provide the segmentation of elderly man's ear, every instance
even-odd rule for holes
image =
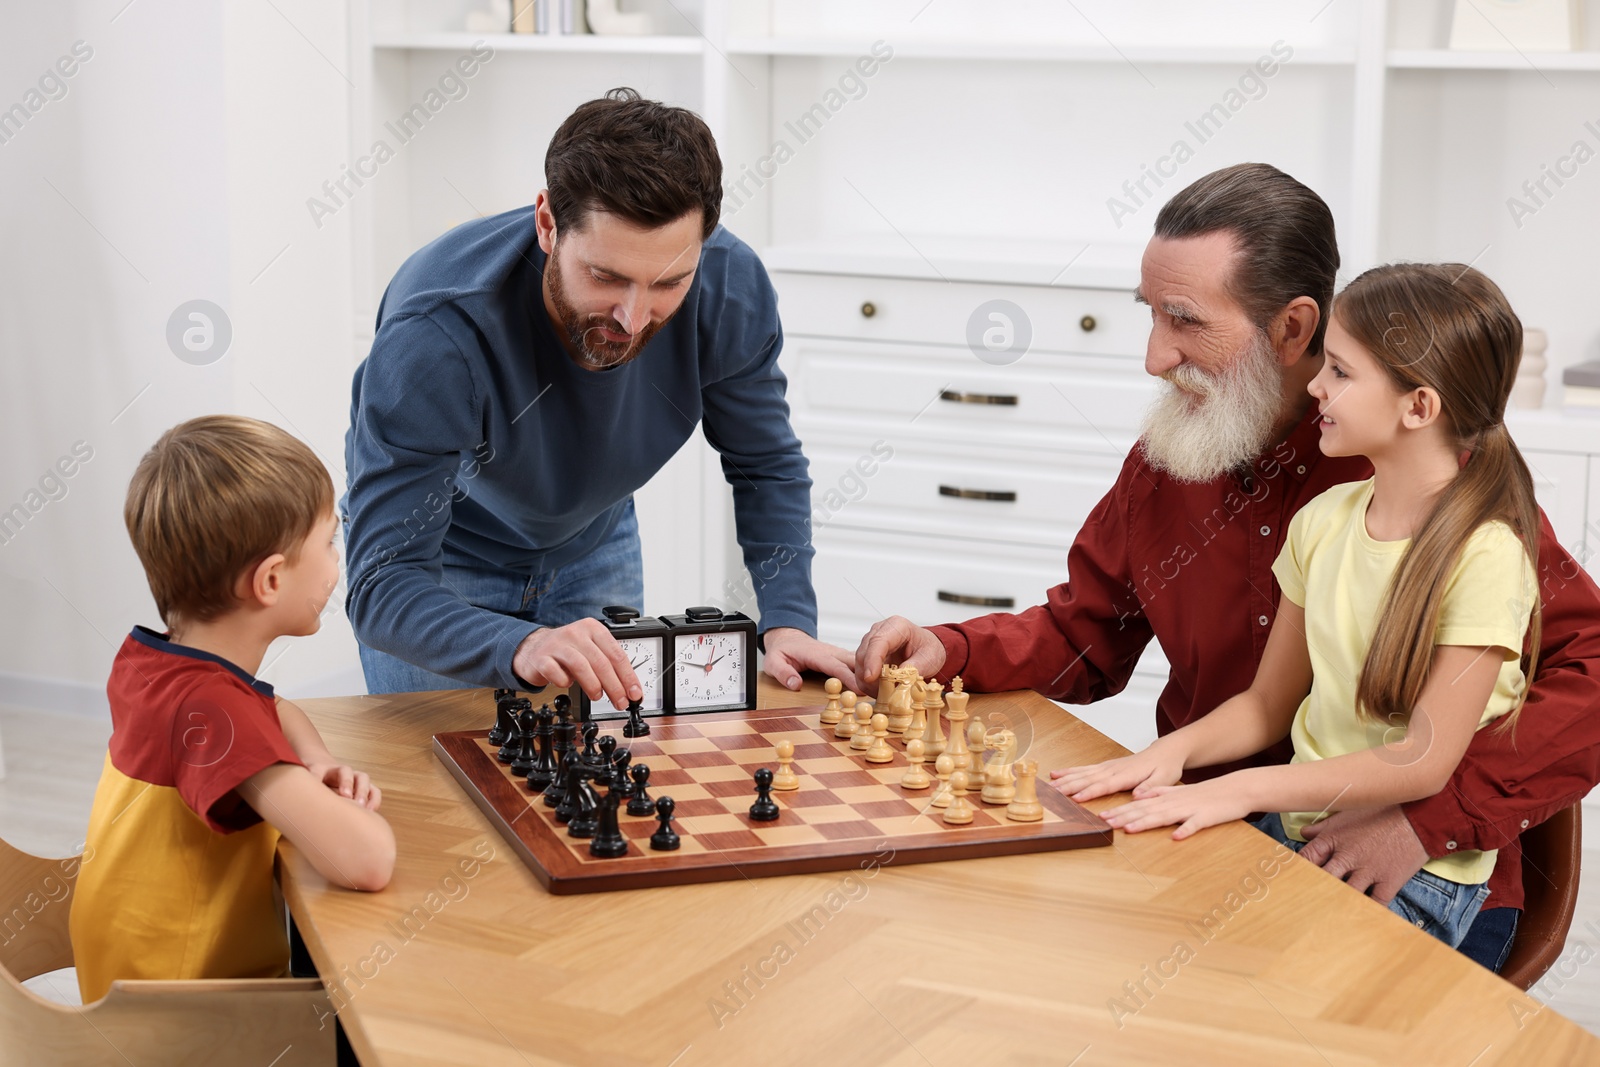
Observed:
[[[1320,310],[1315,300],[1308,296],[1300,296],[1291,301],[1273,322],[1270,334],[1274,350],[1280,365],[1287,367],[1296,366],[1305,355],[1320,320]]]

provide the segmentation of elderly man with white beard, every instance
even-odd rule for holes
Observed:
[[[859,643],[855,686],[874,686],[885,663],[908,663],[944,683],[959,674],[970,692],[1033,689],[1054,700],[1086,704],[1121,692],[1150,639],[1158,640],[1172,671],[1155,709],[1158,732],[1164,735],[1200,717],[1250,685],[1260,661],[1280,596],[1271,568],[1291,519],[1303,504],[1335,485],[1372,476],[1363,457],[1323,457],[1319,447],[1318,413],[1305,386],[1319,371],[1339,260],[1331,211],[1313,191],[1270,165],[1245,163],[1202,177],[1163,206],[1142,260],[1138,299],[1152,310],[1146,369],[1165,383],[1114,486],[1090,514],[1068,552],[1067,581],[1049,590],[1043,605],[927,629],[897,616],[877,622]],[[1600,592],[1564,549],[1545,519],[1538,553],[1544,628],[1536,675],[1516,734],[1479,730],[1449,785],[1434,797],[1391,808],[1339,811],[1304,831],[1309,842],[1300,854],[1385,905],[1427,860],[1460,849],[1499,849],[1490,896],[1459,950],[1494,971],[1505,963],[1523,906],[1520,834],[1581,799],[1600,777]],[[1286,739],[1247,760],[1189,773],[1197,781],[1243,767],[1287,762],[1292,750]]]

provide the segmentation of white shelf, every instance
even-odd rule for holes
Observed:
[[[1456,51],[1441,49],[1402,49],[1388,51],[1386,65],[1392,69],[1494,70],[1530,71],[1600,71],[1600,51],[1552,52],[1513,52]]]
[[[774,245],[761,250],[762,260],[769,270],[1022,285],[1129,290],[1137,287],[1143,246],[983,239],[921,234],[899,235],[862,234],[854,237]]]
[[[680,55],[700,55],[704,50],[704,40],[697,36],[607,36],[591,34],[481,34],[442,31],[438,32],[384,34],[374,37],[373,46],[378,49],[467,51],[480,41],[499,51]]]
[[[1251,65],[1268,52],[1264,46],[1142,47],[1115,48],[1103,45],[1009,42],[931,41],[891,41],[894,58],[975,60],[1046,61],[1098,63],[1200,64]],[[818,37],[737,37],[728,39],[726,51],[731,54],[810,57],[853,56],[871,54],[874,41]],[[1354,65],[1354,48],[1322,47],[1295,50],[1292,65]]]

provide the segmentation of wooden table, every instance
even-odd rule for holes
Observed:
[[[1600,1062],[1600,1040],[1296,856],[1278,863],[1270,839],[1244,824],[1213,828],[1180,843],[1159,832],[1117,836],[1111,848],[568,897],[549,896],[448,775],[429,746],[433,732],[487,727],[494,715],[488,691],[306,700],[301,703],[336,754],[373,774],[400,851],[393,883],[378,895],[334,889],[287,843],[282,848],[284,895],[365,1066],[442,1065],[951,1064],[1077,1064],[1467,1065]],[[1042,769],[1122,755],[1124,749],[1034,693],[975,697],[972,710],[1004,713]],[[762,706],[821,704],[820,686],[789,694],[763,680]]]

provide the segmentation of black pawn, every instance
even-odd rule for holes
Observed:
[[[518,744],[510,768],[514,775],[524,777],[531,771],[535,756],[534,737],[536,728],[535,715],[529,701],[522,700],[518,702],[523,705],[517,718]]]
[[[655,802],[654,812],[659,822],[659,828],[650,836],[650,849],[661,851],[669,851],[678,849],[680,845],[680,836],[670,827],[676,802],[670,796],[664,796]]]
[[[599,753],[596,764],[608,781],[614,764],[618,743],[617,739],[609,734],[599,738],[597,744]]]
[[[644,719],[642,715],[642,701],[636,700],[630,700],[627,710],[629,717],[622,731],[623,737],[634,738],[648,736],[650,732],[650,726]]]
[[[615,790],[610,790],[600,803],[596,828],[589,849],[591,855],[600,858],[616,858],[628,853],[628,843],[620,830],[618,815],[620,798]]]
[[[585,722],[582,727],[582,735],[584,746],[582,752],[582,759],[588,765],[593,766],[598,762],[599,754],[596,744],[599,732],[599,726],[592,722]]]
[[[629,800],[626,810],[627,814],[634,816],[647,816],[656,811],[656,806],[648,794],[647,786],[651,771],[648,765],[642,763],[631,766],[629,773],[634,787],[634,794]]]
[[[505,744],[514,728],[512,703],[516,698],[516,691],[509,689],[495,689],[494,694],[496,710],[496,721],[489,731],[487,739],[489,744],[497,747]]]
[[[530,769],[527,773],[527,778],[530,789],[535,792],[541,792],[549,786],[554,779],[557,763],[554,757],[554,745],[552,721],[553,716],[547,705],[537,713],[534,737],[536,748],[535,758]]]
[[[616,754],[613,761],[612,786],[624,800],[631,800],[635,794],[635,787],[629,775],[629,765],[631,761],[631,752],[627,749],[620,749]]]
[[[755,772],[754,777],[758,798],[749,810],[749,818],[754,821],[773,821],[779,818],[781,810],[770,795],[774,773],[768,768],[762,767]]]

